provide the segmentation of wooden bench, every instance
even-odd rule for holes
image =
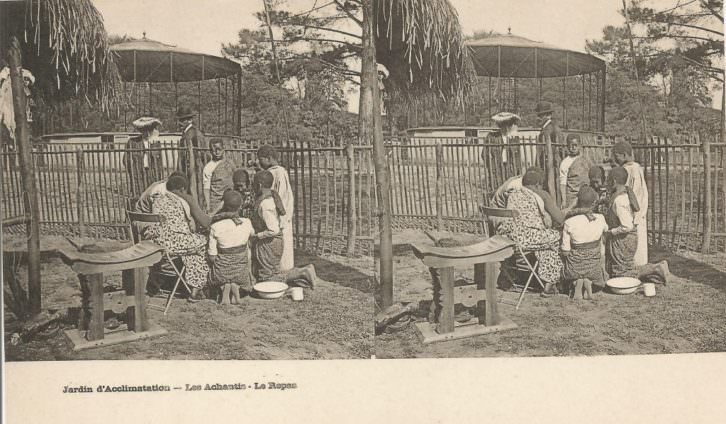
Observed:
[[[508,238],[497,235],[476,244],[458,247],[437,247],[425,244],[412,243],[413,252],[427,266],[431,269],[434,282],[434,297],[432,306],[437,312],[429,322],[421,322],[416,324],[424,344],[426,343],[469,337],[512,329],[518,327],[515,323],[498,312],[496,290],[496,264],[513,255],[516,244]],[[454,268],[473,267],[476,290],[472,292],[454,287]],[[467,323],[456,323],[454,313],[454,306],[457,302],[477,306],[477,319]]]
[[[78,274],[82,292],[82,310],[78,329],[66,330],[66,334],[74,345],[74,351],[100,346],[122,343],[158,335],[165,334],[166,330],[149,322],[146,311],[146,299],[145,288],[148,268],[161,260],[163,248],[149,241],[143,241],[125,249],[117,251],[96,253],[87,253],[69,250],[59,250],[61,259]],[[104,273],[122,271],[123,290],[104,294]],[[126,312],[126,324],[116,329],[110,330],[104,328],[104,312],[108,309],[120,314]]]

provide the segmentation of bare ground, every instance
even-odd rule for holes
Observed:
[[[499,304],[499,310],[517,323],[518,328],[506,332],[459,340],[423,345],[413,324],[398,332],[376,336],[375,349],[377,358],[526,356],[613,355],[726,351],[726,255],[702,255],[691,252],[676,254],[660,250],[651,250],[651,261],[668,260],[676,281],[667,286],[657,286],[657,297],[647,298],[640,293],[622,296],[604,293],[596,294],[596,301],[573,301],[563,294],[554,298],[542,298],[535,294],[528,294],[519,310],[504,304]],[[398,248],[394,265],[394,296],[397,301],[418,302],[432,299],[431,283],[427,269],[409,250]],[[516,299],[518,293],[498,291],[499,298]],[[457,278],[471,279],[472,275],[464,270],[457,270]]]
[[[305,289],[303,302],[293,302],[289,297],[275,300],[264,300],[245,297],[240,306],[222,306],[210,301],[192,304],[180,299],[175,299],[167,316],[156,310],[149,310],[150,319],[167,330],[169,334],[130,343],[75,352],[62,330],[74,327],[70,322],[53,332],[16,346],[6,343],[6,357],[8,361],[50,360],[129,359],[339,359],[370,358],[373,347],[373,333],[371,318],[373,309],[371,280],[368,276],[351,267],[337,263],[327,258],[296,252],[296,264],[314,263],[320,278],[324,280],[313,290]],[[80,290],[76,275],[57,258],[45,258],[42,264],[43,310],[80,306]],[[6,342],[9,338],[13,322],[12,317],[6,313]],[[107,277],[106,284],[120,285],[120,274]],[[20,277],[25,280],[25,266],[20,269]]]

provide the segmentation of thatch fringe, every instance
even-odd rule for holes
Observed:
[[[24,42],[32,47],[35,54],[40,58],[47,60],[50,69],[45,69],[41,72],[36,72],[55,79],[54,90],[45,98],[59,101],[71,97],[81,97],[99,104],[105,109],[109,108],[114,101],[116,88],[120,80],[110,50],[102,16],[89,0],[26,0]]]
[[[391,72],[386,82],[386,90],[389,95],[390,104],[410,104],[423,102],[436,107],[453,101],[456,105],[463,106],[466,94],[470,91],[475,79],[475,73],[468,55],[458,18],[457,12],[447,0],[379,0],[374,2],[377,20],[377,59]]]

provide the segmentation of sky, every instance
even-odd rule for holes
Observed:
[[[220,55],[221,44],[236,41],[238,31],[242,28],[255,28],[259,25],[252,13],[263,9],[263,0],[92,0],[103,16],[108,34],[125,35],[140,37],[145,31],[148,38],[209,54]],[[510,27],[512,34],[573,50],[584,51],[586,40],[600,38],[603,26],[623,24],[623,19],[617,12],[622,6],[621,0],[449,0],[457,10],[464,33],[469,34],[483,29],[506,33]],[[288,0],[291,9],[305,10],[315,4],[315,0]],[[351,111],[357,111],[357,96],[353,95],[349,100]],[[653,0],[666,6],[675,4],[677,0]],[[720,99],[715,99],[714,106],[720,108]]]

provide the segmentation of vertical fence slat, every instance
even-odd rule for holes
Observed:
[[[442,202],[443,190],[443,148],[441,143],[437,143],[435,148],[436,166],[436,183],[435,187],[436,207],[436,226],[438,231],[442,231],[444,230]]]
[[[77,216],[79,233],[80,237],[86,237],[86,229],[84,213],[86,206],[85,202],[83,201],[85,192],[85,187],[83,177],[85,168],[84,151],[80,148],[76,150],[76,175],[77,183],[76,188],[77,196]]]
[[[705,184],[704,192],[705,196],[704,207],[704,234],[701,249],[703,253],[709,253],[710,247],[712,226],[711,193],[712,186],[711,175],[711,162],[710,141],[708,137],[704,137],[702,141],[703,151],[703,164]]]

